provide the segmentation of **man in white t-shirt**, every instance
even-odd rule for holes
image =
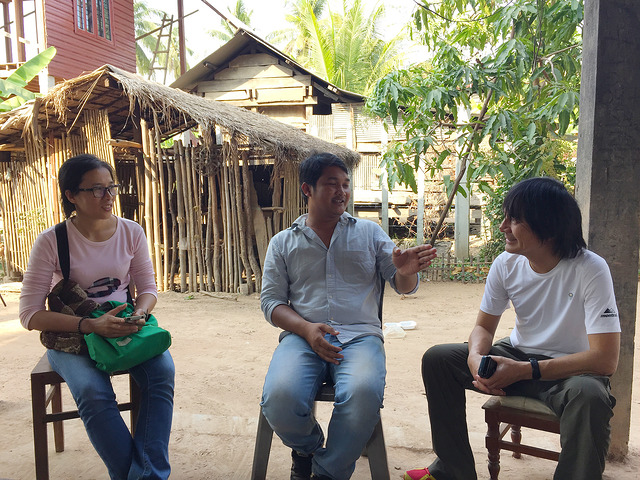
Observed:
[[[519,395],[543,400],[560,418],[562,452],[554,476],[555,480],[601,480],[610,438],[610,425],[615,399],[611,396],[609,378],[617,369],[620,346],[620,327],[611,276],[605,260],[587,249],[582,235],[581,216],[577,203],[560,182],[550,178],[532,178],[516,184],[506,195],[503,205],[505,218],[499,229],[505,234],[506,250],[495,260],[490,270],[476,323],[467,343],[440,345],[431,348],[423,355],[422,374],[427,396],[435,461],[427,468],[405,472],[405,480],[472,480],[477,478],[472,451],[468,439],[465,409],[465,388],[494,395]],[[510,302],[516,311],[516,323],[510,336],[494,343],[494,336],[502,314]],[[496,371],[486,379],[478,374],[481,359],[485,354],[497,362]]]

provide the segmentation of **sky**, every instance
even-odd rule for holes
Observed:
[[[188,59],[189,65],[193,65],[207,56],[219,47],[219,43],[208,35],[208,30],[217,30],[221,28],[219,16],[201,0],[183,0],[185,15],[197,10],[196,13],[185,18],[185,28],[188,48],[194,51]],[[252,26],[259,35],[264,38],[270,32],[288,27],[285,17],[285,0],[244,0],[247,10],[253,12],[251,16]],[[414,0],[381,0],[385,5],[387,23],[388,27],[384,33],[390,37],[398,33],[411,18],[416,6]],[[146,0],[147,5],[177,16],[177,0]],[[209,4],[226,13],[235,6],[235,0],[206,0]],[[342,5],[342,0],[330,0],[333,11],[341,11]],[[370,0],[362,0],[365,5],[374,6],[378,3]]]

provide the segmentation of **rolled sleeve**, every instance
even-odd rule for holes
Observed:
[[[275,326],[271,319],[273,311],[278,305],[289,305],[288,297],[289,279],[286,264],[282,256],[278,241],[278,234],[270,240],[264,263],[262,282],[262,288],[260,297],[261,303],[261,308],[267,321]]]

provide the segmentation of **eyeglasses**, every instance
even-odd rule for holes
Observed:
[[[111,185],[107,187],[78,188],[78,191],[92,192],[95,198],[103,198],[106,194],[107,190],[109,192],[110,196],[114,197],[119,193],[120,185],[116,184],[115,185]]]

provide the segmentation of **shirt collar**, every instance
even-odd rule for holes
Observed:
[[[306,221],[309,214],[303,214],[294,221],[289,229],[295,231],[300,230],[306,227]],[[344,212],[341,216],[338,223],[342,225],[345,225],[349,223],[354,224],[356,223],[358,219],[352,216],[348,212]]]

